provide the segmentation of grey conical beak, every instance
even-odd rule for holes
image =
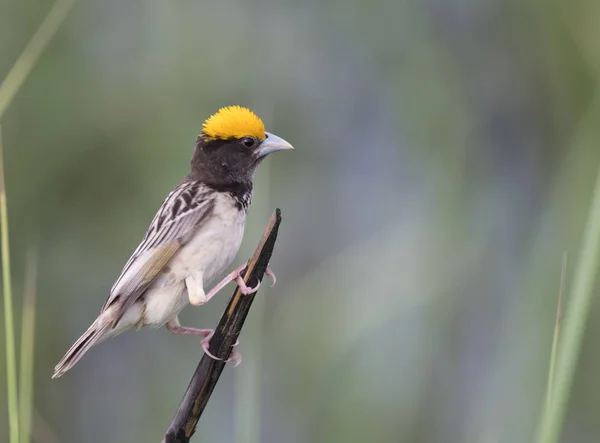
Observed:
[[[285,140],[271,133],[265,132],[267,137],[261,144],[257,152],[258,157],[263,157],[274,152],[285,150],[290,150],[294,149],[292,145]]]

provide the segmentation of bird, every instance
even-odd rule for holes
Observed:
[[[52,378],[60,377],[73,367],[92,347],[125,331],[145,327],[165,327],[174,334],[189,334],[203,337],[201,343],[205,352],[215,359],[208,351],[208,342],[214,330],[182,327],[177,316],[187,305],[200,306],[207,302],[228,283],[235,281],[243,294],[251,294],[259,288],[246,286],[240,274],[248,264],[243,264],[230,273],[208,292],[204,289],[228,268],[237,254],[243,237],[247,213],[252,199],[253,179],[256,168],[268,154],[294,148],[286,140],[266,131],[262,120],[248,108],[235,105],[223,107],[204,121],[193,150],[189,174],[167,195],[138,246],[129,259],[111,289],[108,297],[95,320],[55,366]],[[230,359],[240,359],[233,352]],[[274,283],[276,277],[268,269]]]

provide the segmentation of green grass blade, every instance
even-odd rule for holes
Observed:
[[[26,263],[25,286],[23,301],[22,327],[21,342],[19,388],[19,405],[20,431],[21,443],[29,443],[31,439],[33,405],[32,401],[33,397],[34,342],[35,332],[35,307],[37,272],[37,251],[33,248],[28,251]]]
[[[562,338],[558,348],[556,368],[552,392],[552,401],[544,410],[538,431],[537,443],[554,443],[558,441],[564,420],[567,405],[579,354],[596,275],[599,263],[600,247],[600,169],[597,176],[582,242],[580,253],[574,276],[570,299],[570,307],[567,312],[565,319]]]
[[[554,382],[554,378],[556,362],[556,357],[560,332],[562,313],[562,301],[566,276],[567,256],[566,251],[563,256],[560,280],[555,324],[550,359],[549,371],[546,396],[546,408],[548,409],[552,401],[552,397]]]
[[[0,134],[0,224],[2,244],[2,261],[6,340],[6,353],[9,421],[10,443],[19,443],[19,415],[17,394],[16,359],[11,282],[10,267],[10,258],[8,238],[8,222],[2,148],[1,131]],[[52,7],[40,26],[0,85],[0,120],[10,105],[14,97],[35,65],[38,59],[64,20],[76,0],[58,0]]]
[[[7,382],[9,425],[10,443],[19,443],[19,425],[17,391],[16,361],[14,327],[12,292],[11,283],[8,226],[7,208],[4,175],[3,155],[2,134],[0,125],[0,221],[1,239],[2,243],[1,248],[3,283],[5,330],[6,345],[5,346],[7,371]]]
[[[58,0],[54,4],[36,32],[31,38],[27,45],[11,69],[4,80],[0,85],[0,120],[16,94],[35,65],[38,59],[64,20],[76,0]]]

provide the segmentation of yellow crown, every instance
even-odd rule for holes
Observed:
[[[248,137],[255,137],[261,139],[266,138],[264,125],[261,119],[255,114],[247,108],[235,105],[221,108],[219,111],[210,117],[203,123],[202,134],[206,140],[225,139]]]

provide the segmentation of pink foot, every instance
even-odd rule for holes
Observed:
[[[209,350],[209,344],[210,340],[214,334],[214,329],[198,329],[180,326],[178,320],[167,322],[166,326],[169,331],[178,335],[191,335],[204,337],[201,341],[201,345],[205,353],[214,360],[223,361],[223,360],[213,355]],[[242,358],[240,353],[234,350],[233,350],[229,358],[224,362],[234,361],[234,367],[237,367],[241,362]],[[239,343],[239,338],[233,345],[235,348]]]
[[[185,327],[180,326],[180,325],[169,322],[166,326],[168,330],[174,334],[179,335],[189,335],[200,336],[204,338],[212,336],[214,333],[214,329],[200,329]]]
[[[227,362],[234,361],[234,368],[238,366],[241,362],[242,358],[241,354],[237,350],[232,350],[230,356],[226,361],[213,355],[209,350],[209,346],[210,340],[215,332],[213,331],[206,337],[201,341],[201,345],[205,353],[214,360]],[[234,347],[239,344],[239,340],[235,340],[237,341],[233,345]]]
[[[241,273],[247,266],[247,262],[233,271],[229,274],[220,282],[211,289],[206,295],[206,300],[210,300],[215,295],[229,283],[233,281],[237,283],[240,288],[241,292],[246,295],[256,292],[258,290],[259,284],[255,288],[251,288],[247,286],[241,277]]]
[[[205,296],[206,301],[210,300],[213,297],[230,282],[235,281],[238,285],[242,294],[247,295],[255,293],[260,288],[260,281],[256,287],[248,287],[240,274],[247,268],[247,262],[237,268],[229,274],[220,282],[211,289]],[[276,279],[275,275],[271,269],[267,267],[266,273],[273,281],[271,287],[275,286]]]
[[[238,285],[242,294],[247,295],[255,293],[259,289],[260,285],[260,280],[255,287],[251,288],[247,286],[241,276],[241,271],[245,269],[247,264],[242,267],[238,268],[238,274],[236,277],[236,282]],[[272,279],[271,287],[275,286],[276,281],[276,277],[272,270],[268,266],[265,273]]]
[[[243,279],[239,273],[236,278],[236,282],[240,288],[240,292],[245,295],[249,295],[254,293],[257,292],[260,286],[260,282],[254,287],[248,287],[245,283]]]

